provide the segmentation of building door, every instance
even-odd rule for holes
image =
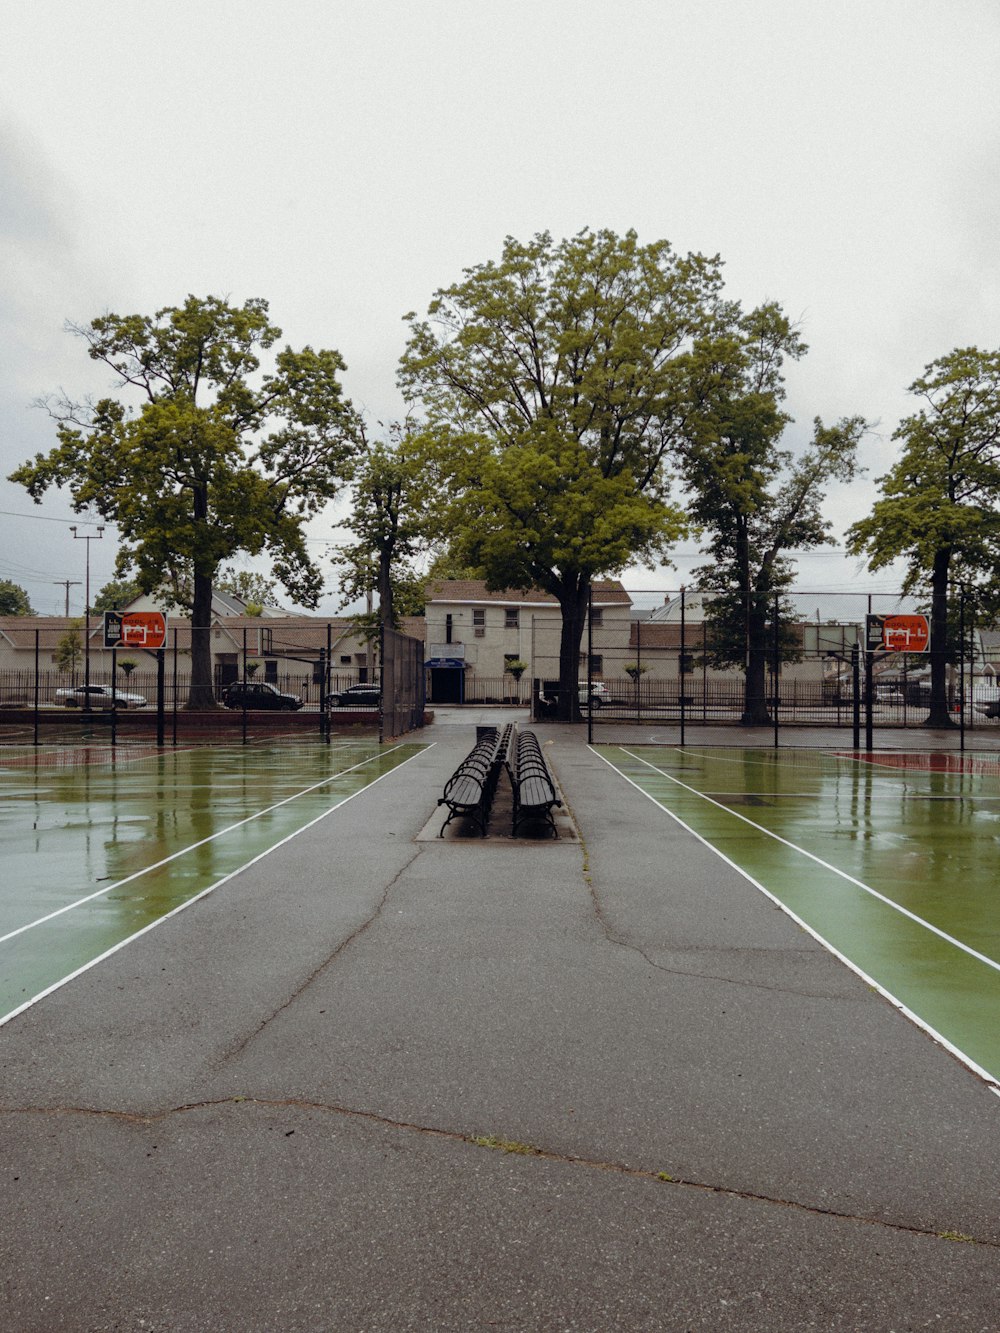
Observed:
[[[442,668],[431,668],[430,673],[431,693],[430,702],[439,704],[460,703],[464,702],[464,670],[460,668]]]

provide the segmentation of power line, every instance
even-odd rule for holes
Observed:
[[[10,517],[21,518],[60,524],[67,526],[72,522],[68,519],[59,519],[40,514],[23,513],[15,511],[0,511],[0,515]],[[82,518],[78,518],[74,520],[77,525],[90,526],[97,526],[99,521]]]

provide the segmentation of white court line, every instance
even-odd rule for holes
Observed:
[[[619,747],[623,753],[656,771],[673,783],[761,833],[816,863],[833,874],[859,888],[892,909],[965,953],[999,972],[1000,963],[972,948],[853,876],[831,864],[797,844],[793,843],[720,802],[690,786],[653,764],[623,747]]]
[[[985,1083],[994,1094],[1000,1097],[1000,1083],[994,1075],[981,1066],[835,946],[775,894],[673,812],[663,805],[606,757],[590,747],[612,770],[694,838],[766,897],[818,943],[900,1012],[951,1054]],[[624,747],[615,747],[628,754]]]
[[[979,794],[959,793],[949,795],[928,793],[895,787],[887,790],[883,795],[871,798],[888,801],[932,801],[953,803],[962,802],[990,803],[1000,801],[1000,794],[993,796]],[[711,792],[697,792],[708,800],[712,797],[751,798],[763,801],[775,801],[787,798],[801,798],[816,799],[816,791],[773,791],[749,793],[744,789],[733,791],[727,791],[723,789],[712,789]]]
[[[290,796],[195,843],[183,848],[169,856],[91,894],[73,901],[50,913],[0,936],[0,945],[67,912],[107,894],[164,866],[198,848],[264,816],[301,797],[312,792],[369,763],[402,747],[397,745],[379,755],[372,756],[295,793]]]
[[[66,984],[116,953],[130,943],[144,935],[222,886],[339,809],[432,748],[436,742],[432,742],[408,759],[327,810],[207,887],[81,966],[71,973],[55,982],[8,1013],[0,1016],[0,1027]],[[401,743],[384,752],[388,754],[403,747]],[[199,843],[186,850],[203,844]]]

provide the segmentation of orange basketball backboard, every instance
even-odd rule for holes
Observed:
[[[874,615],[867,617],[867,645],[869,651],[882,651],[906,653],[927,652],[929,645],[929,624],[926,616],[918,614]]]
[[[117,648],[130,646],[151,649],[164,648],[166,641],[167,619],[164,613],[156,611],[113,612],[105,612],[104,625],[104,647]]]

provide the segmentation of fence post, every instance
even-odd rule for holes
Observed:
[[[867,637],[867,628],[872,612],[872,594],[867,594],[868,616],[866,620],[865,663],[865,695],[866,705],[865,744],[866,752],[870,754],[873,750],[873,665],[874,655]]]
[[[636,723],[641,725],[641,712],[642,646],[641,642],[643,621],[635,621],[636,627],[636,665],[635,684],[636,706]]]
[[[965,685],[965,609],[966,601],[964,584],[960,588],[960,608],[959,698],[960,751],[964,753],[965,747],[966,712]]]
[[[247,732],[248,714],[247,691],[245,687],[247,679],[247,629],[244,624],[242,635],[242,682],[244,687],[241,692],[242,702],[242,742],[245,746],[248,742]]]
[[[176,747],[178,739],[178,632],[176,626],[173,631],[172,664],[172,745]]]
[[[856,752],[860,750],[861,693],[861,679],[860,662],[861,646],[856,640],[852,648],[851,662],[852,670],[852,734],[853,747]]]
[[[686,724],[686,706],[685,702],[686,694],[683,668],[686,662],[686,590],[683,584],[680,590],[681,596],[680,616],[681,630],[681,638],[680,655],[678,663],[678,674],[680,717],[680,744],[682,748],[685,744]]]
[[[40,702],[39,698],[40,688],[40,649],[39,630],[36,626],[34,633],[34,656],[35,660],[34,683],[34,708],[33,731],[33,745],[37,747],[39,743],[39,712]]]
[[[780,656],[779,597],[776,593],[773,612],[773,723],[774,748],[779,749],[779,692]]]
[[[386,679],[385,670],[385,622],[380,620],[379,629],[379,644],[378,661],[379,683],[378,714],[378,742],[380,746],[384,743],[385,735],[384,703],[383,694]]]
[[[587,722],[588,732],[587,736],[588,744],[593,744],[593,716],[592,683],[593,661],[593,592],[591,583],[588,588],[588,647],[587,678]],[[576,690],[577,702],[574,707],[578,707],[578,695],[580,691]]]
[[[117,716],[118,712],[117,701],[117,648],[111,648],[111,688],[112,692],[111,705],[111,747],[115,750],[117,743]]]
[[[331,723],[329,702],[332,660],[332,624],[327,620],[326,631],[326,645],[325,658],[321,661],[320,685],[321,735],[325,743],[329,744],[331,739]]]
[[[157,746],[162,748],[164,744],[165,722],[165,663],[164,648],[156,649],[157,679],[157,733]]]

